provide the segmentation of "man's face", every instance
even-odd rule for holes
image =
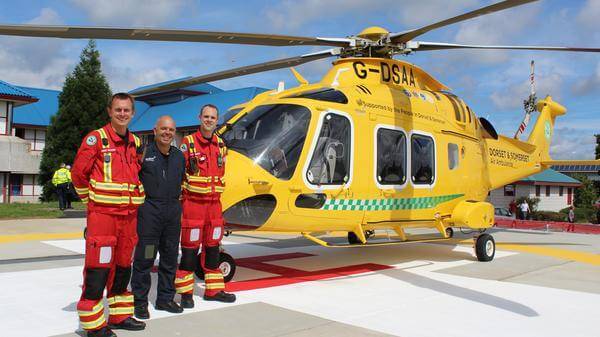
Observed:
[[[132,103],[129,99],[121,99],[115,98],[112,102],[111,106],[108,109],[108,113],[112,124],[116,126],[127,127],[132,118],[134,114]]]
[[[205,108],[204,108],[200,115],[201,129],[205,131],[205,132],[209,132],[212,133],[215,129],[217,125],[218,115],[217,110],[211,107],[207,107]]]
[[[166,146],[170,145],[172,143],[176,130],[175,124],[173,120],[169,118],[163,118],[158,121],[156,127],[155,125],[154,131],[155,141],[159,144]]]

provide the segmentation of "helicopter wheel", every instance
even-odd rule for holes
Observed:
[[[232,256],[225,252],[221,252],[219,258],[219,264],[218,269],[220,269],[223,275],[224,281],[226,283],[232,280],[235,274],[236,270],[236,265],[235,261]],[[201,265],[201,254],[198,255],[196,270],[195,269],[195,274],[197,278],[203,280],[204,278],[204,271]]]
[[[445,230],[446,236],[448,238],[452,238],[454,234],[454,232],[453,228],[449,227],[448,226]]]
[[[478,260],[483,262],[487,262],[492,261],[495,255],[495,251],[496,247],[495,242],[493,238],[490,234],[483,234],[476,237],[475,248],[475,252]]]

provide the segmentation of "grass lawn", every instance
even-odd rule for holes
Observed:
[[[58,202],[40,203],[22,203],[0,204],[0,219],[19,219],[42,218],[59,218],[64,213],[58,209]],[[80,202],[73,202],[71,206],[75,209],[85,209],[85,205]]]

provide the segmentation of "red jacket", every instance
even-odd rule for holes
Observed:
[[[224,180],[225,166],[225,159],[227,152],[224,142],[219,137],[215,135],[209,140],[203,137],[199,130],[193,134],[185,137],[180,148],[185,157],[186,165],[186,178],[183,184],[183,199],[210,200],[219,199],[220,195],[224,190],[225,184]]]
[[[144,200],[144,190],[138,176],[139,171],[141,167],[138,155],[141,144],[140,139],[130,131],[127,142],[117,135],[111,126],[108,124],[103,127],[88,134],[84,139],[78,151],[71,171],[73,184],[82,201],[89,202],[88,207],[89,212],[94,210],[119,214],[125,214],[137,208]]]

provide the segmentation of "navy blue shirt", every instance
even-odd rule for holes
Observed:
[[[185,177],[185,161],[184,156],[180,150],[171,145],[168,155],[163,155],[157,147],[155,141],[146,146],[145,152],[140,173],[140,179],[144,187],[146,195],[146,201],[178,201],[181,194],[181,185]]]

